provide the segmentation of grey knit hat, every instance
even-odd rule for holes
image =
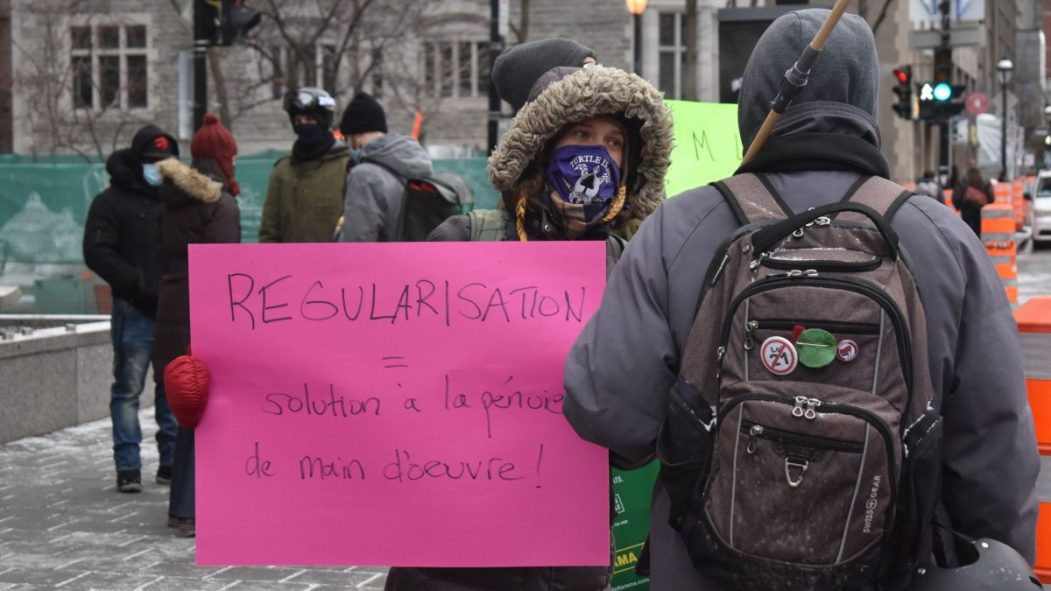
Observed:
[[[553,68],[561,66],[581,67],[587,57],[597,57],[594,50],[570,39],[554,38],[532,41],[514,46],[500,54],[494,62],[492,76],[498,95],[517,111],[527,102],[530,89],[543,74]]]

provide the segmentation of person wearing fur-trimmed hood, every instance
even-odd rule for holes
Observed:
[[[504,99],[520,109],[487,163],[490,182],[500,192],[506,230],[503,240],[605,240],[612,231],[628,238],[640,222],[662,202],[673,134],[671,116],[659,91],[639,76],[593,63],[593,53],[577,51],[583,67],[567,66],[557,61],[572,53],[574,42],[560,39],[535,42],[516,47],[497,58],[493,78]],[[452,217],[430,235],[433,241],[467,241],[477,230],[478,216],[465,215]],[[553,67],[544,71],[535,55],[555,44],[570,44],[548,59]],[[539,77],[530,85],[520,79],[531,76],[530,65]]]
[[[185,353],[190,344],[188,245],[195,243],[240,243],[241,230],[238,206],[234,196],[239,193],[239,186],[234,175],[234,159],[238,151],[233,135],[209,112],[191,141],[192,167],[172,158],[158,162],[157,168],[164,181],[158,192],[163,205],[159,226],[159,258],[162,275],[159,296],[153,360],[155,368],[164,368],[175,358]],[[167,524],[185,535],[193,535],[195,531],[194,460],[194,435],[179,411],[177,400],[171,405],[180,424],[176,439]]]
[[[623,249],[623,241],[610,235],[637,224],[661,202],[672,141],[671,117],[658,90],[637,75],[594,64],[594,53],[569,39],[551,39],[516,46],[496,59],[493,76],[500,96],[519,111],[488,162],[490,181],[502,194],[502,207],[496,211],[474,211],[450,218],[431,233],[430,241],[520,240],[604,240],[607,244],[607,272]],[[466,591],[598,591],[608,588],[612,570],[607,567],[535,567],[515,568],[391,568],[385,590]]]

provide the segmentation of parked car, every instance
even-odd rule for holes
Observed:
[[[1031,223],[1032,227],[1032,239],[1035,244],[1051,243],[1051,170],[1039,172],[1037,180],[1035,193],[1033,194]]]

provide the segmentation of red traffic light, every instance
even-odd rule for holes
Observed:
[[[904,69],[900,68],[893,69],[893,74],[896,78],[900,84],[907,84],[910,82],[911,74]]]

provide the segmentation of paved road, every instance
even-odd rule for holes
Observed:
[[[1019,303],[1024,303],[1026,299],[1035,296],[1051,296],[1051,246],[1044,246],[1037,249],[1024,249],[1018,256]]]
[[[0,446],[0,591],[45,589],[122,591],[127,590],[174,591],[193,590],[216,591],[237,590],[326,591],[340,589],[382,590],[385,569],[361,567],[333,568],[198,568],[194,566],[194,540],[176,537],[173,530],[165,527],[168,488],[147,481],[144,493],[125,496],[114,491],[109,418],[39,437],[24,439]],[[1051,248],[1018,255],[1020,302],[1037,295],[1051,295]],[[151,476],[157,465],[156,449],[147,444],[143,450],[145,468]],[[140,418],[148,442],[154,433],[152,409],[146,409]],[[1048,474],[1042,476],[1041,490],[1051,490]]]
[[[166,524],[168,488],[152,482],[157,463],[156,446],[143,445],[145,491],[136,495],[115,492],[109,418],[39,437],[23,439],[0,446],[0,591],[49,589],[122,591],[126,590],[173,591],[333,591],[339,589],[381,590],[386,569],[365,567],[329,568],[199,568],[194,565],[194,539],[178,538]],[[140,415],[146,441],[151,442],[156,427],[151,408]]]

